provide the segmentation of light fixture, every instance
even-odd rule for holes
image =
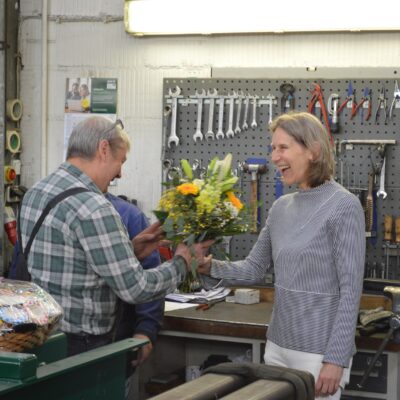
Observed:
[[[320,0],[279,0],[275,1],[265,0],[125,0],[125,10],[124,17],[126,31],[136,36],[153,35],[198,35],[244,33],[279,33],[302,32],[324,32],[328,31],[347,32],[374,31],[400,31],[400,20],[394,11],[398,9],[397,0],[388,0],[382,1],[379,7],[368,7],[356,1],[336,0],[332,3],[324,3]]]

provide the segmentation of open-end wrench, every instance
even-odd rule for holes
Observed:
[[[176,134],[176,127],[177,113],[178,97],[181,93],[181,89],[177,85],[174,90],[169,89],[169,95],[172,99],[172,110],[171,125],[171,129],[170,134],[168,140],[168,147],[170,148],[172,143],[174,143],[176,147],[177,146],[179,145],[179,139]]]
[[[384,157],[380,173],[380,184],[379,189],[377,193],[377,197],[382,197],[382,199],[385,199],[387,196],[387,194],[385,190],[385,171],[386,157]]]
[[[241,132],[240,123],[241,115],[242,101],[243,97],[243,93],[241,90],[238,94],[238,104],[236,118],[236,123],[235,128],[234,130],[235,134],[239,134]]]
[[[247,131],[248,129],[248,122],[247,124],[249,109],[250,96],[248,95],[246,95],[245,100],[245,107],[243,121],[242,129]]]
[[[217,140],[222,139],[224,138],[223,125],[224,103],[224,97],[221,96],[219,99],[219,105],[218,124],[218,130],[216,136]]]
[[[234,107],[235,99],[237,96],[236,92],[234,91],[233,90],[233,94],[228,93],[229,103],[229,122],[228,129],[226,133],[226,137],[229,138],[233,138],[234,136],[233,125]]]
[[[269,119],[268,123],[271,124],[272,122],[272,117],[273,113],[272,108],[274,101],[276,98],[276,97],[270,94],[268,95],[267,96],[267,100],[269,107]]]
[[[172,109],[170,105],[166,105],[164,108],[163,115],[163,130],[162,143],[162,147],[161,159],[162,161],[165,157],[165,148],[167,144],[167,134],[169,118],[172,112]]]
[[[197,139],[203,140],[203,135],[201,131],[202,116],[203,98],[206,97],[206,92],[203,88],[200,92],[196,90],[196,95],[198,104],[197,113],[197,121],[196,130],[193,136],[193,139],[196,143]]]
[[[257,128],[256,114],[257,104],[257,100],[258,96],[254,96],[256,95],[252,96],[252,105],[253,107],[251,128],[253,129]]]
[[[213,124],[214,116],[214,112],[215,98],[217,97],[218,93],[217,89],[213,88],[215,89],[209,90],[207,92],[207,97],[209,97],[209,111],[208,128],[207,132],[205,136],[206,140],[210,140],[208,139],[214,140]]]

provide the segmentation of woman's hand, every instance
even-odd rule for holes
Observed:
[[[193,257],[198,265],[203,265],[208,257],[206,257],[210,246],[214,243],[214,240],[208,240],[200,243],[196,243],[189,247],[181,242],[176,248],[175,255],[182,256],[185,260],[187,265],[187,269],[190,273],[191,269],[191,264]]]
[[[210,275],[211,266],[212,260],[212,255],[208,255],[210,256],[204,257],[204,262],[198,266],[197,271],[197,272],[202,274],[205,275]]]
[[[331,395],[334,395],[339,388],[341,379],[343,374],[343,367],[334,364],[328,363],[324,363],[320,371],[318,379],[315,385],[315,397]]]

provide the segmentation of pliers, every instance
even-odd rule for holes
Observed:
[[[377,124],[380,116],[380,112],[381,108],[384,110],[385,120],[384,118],[384,123],[387,124],[388,117],[387,108],[387,101],[385,97],[385,90],[384,86],[382,86],[380,92],[379,91],[377,110],[376,108],[375,117],[375,124]]]
[[[338,115],[339,115],[341,111],[342,111],[349,101],[351,101],[352,107],[351,115],[355,114],[356,103],[355,100],[355,89],[353,89],[351,80],[348,85],[347,92],[347,96],[343,102],[339,107],[338,111]]]
[[[395,81],[394,96],[394,97],[390,107],[389,115],[389,119],[392,119],[393,117],[393,111],[395,107],[396,109],[396,103],[400,103],[400,92],[397,80]]]
[[[366,87],[363,91],[363,96],[358,104],[357,103],[355,107],[352,111],[351,115],[351,119],[353,119],[357,113],[360,108],[361,107],[362,107],[365,102],[368,101],[368,113],[366,119],[367,120],[368,120],[371,114],[371,106],[370,95],[370,91],[368,87]],[[361,108],[361,120],[363,120],[363,108]]]
[[[315,82],[311,84],[314,86],[313,90],[309,90],[312,95],[312,96],[308,104],[308,111],[309,113],[313,113],[315,106],[316,103],[319,102],[325,125],[329,135],[331,144],[333,147],[334,142],[330,127],[327,110],[326,111],[325,103],[323,97],[323,93],[321,87]]]

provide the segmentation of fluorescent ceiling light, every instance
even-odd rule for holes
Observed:
[[[374,6],[368,6],[363,2],[358,1],[338,0],[325,3],[321,0],[193,0],[125,0],[125,27],[127,32],[137,36],[152,35],[213,34],[246,33],[324,32],[329,31],[400,31],[400,19],[398,15],[398,0],[384,0]]]

